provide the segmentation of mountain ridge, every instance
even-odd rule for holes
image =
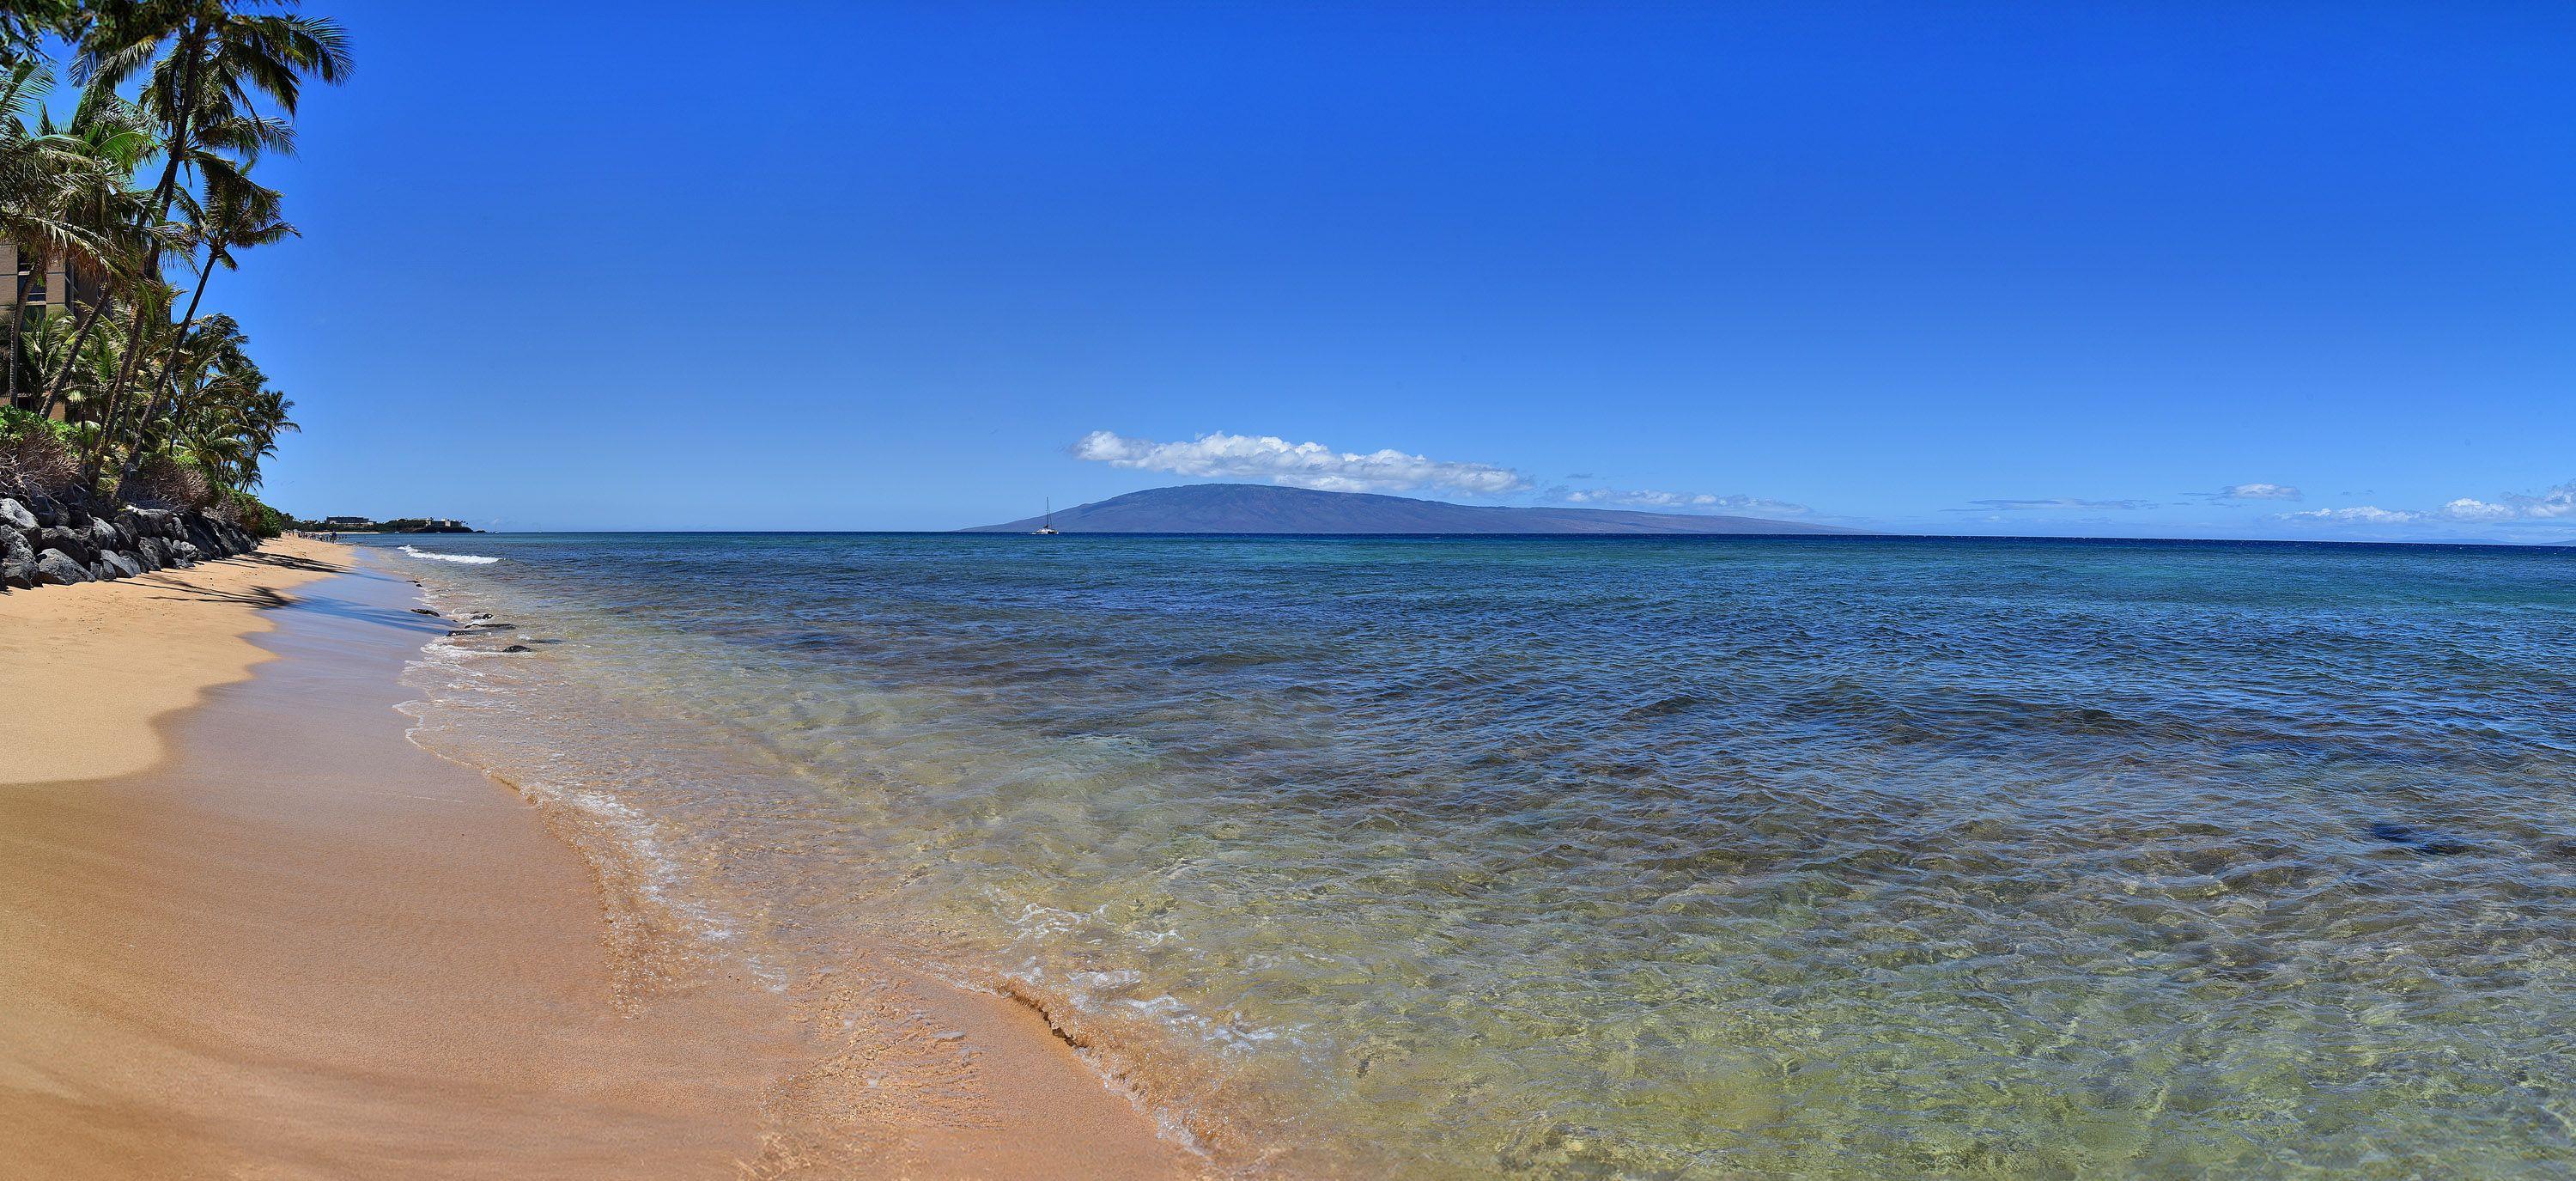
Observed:
[[[1124,494],[1052,513],[1054,526],[1060,533],[1187,533],[1309,535],[1394,534],[1530,534],[1584,536],[1637,535],[1860,535],[1865,531],[1751,517],[1575,508],[1481,506],[1369,493],[1338,492],[1249,484],[1176,485]],[[958,532],[1034,532],[1045,518],[1031,518],[970,528]]]

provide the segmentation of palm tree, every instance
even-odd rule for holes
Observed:
[[[76,35],[86,20],[86,14],[76,0],[0,0],[0,69],[14,68],[19,63],[40,60],[42,39],[48,34]]]
[[[193,335],[182,355],[178,377],[188,396],[172,404],[172,418],[156,425],[157,437],[168,441],[154,444],[145,461],[162,460],[197,471],[213,489],[250,489],[260,483],[260,460],[274,453],[279,435],[297,428],[288,416],[292,403],[267,385],[266,376],[247,354],[247,341],[228,316],[214,315]]]
[[[58,365],[65,366],[50,396],[60,405],[66,419],[102,426],[116,374],[123,368],[133,337],[123,319],[105,314],[93,317],[86,333],[73,332],[66,349],[55,358]],[[176,294],[166,285],[146,277],[130,280],[123,288],[126,298],[141,300],[156,308],[166,308]]]
[[[256,118],[255,101],[264,97],[289,119],[295,114],[305,76],[336,85],[352,67],[345,35],[336,22],[294,14],[291,0],[98,0],[95,19],[80,43],[74,77],[95,89],[112,91],[139,73],[147,75],[140,104],[162,129],[167,158],[153,197],[153,217],[166,217],[190,152],[208,146],[208,126],[219,121]],[[254,5],[290,11],[261,13],[246,11]]]
[[[336,22],[295,14],[290,0],[274,0],[259,7],[286,11],[250,11],[255,0],[96,0],[94,18],[79,46],[74,76],[94,89],[113,91],[134,76],[144,76],[139,104],[161,130],[164,166],[146,208],[150,224],[166,221],[179,193],[183,167],[201,163],[211,153],[215,129],[260,125],[257,102],[263,99],[291,119],[306,77],[337,84],[352,67],[345,36]],[[142,350],[128,348],[120,374],[109,389],[105,431],[85,470],[94,482]],[[143,338],[146,301],[136,300],[129,340]]]
[[[41,60],[20,60],[8,65],[0,83],[0,230],[15,246],[20,270],[32,264],[41,275],[49,254],[68,245],[77,231],[59,218],[64,190],[59,157],[47,138],[37,134],[27,116],[40,112],[51,81]],[[14,409],[18,404],[19,342],[24,332],[26,289],[11,276],[16,289],[12,297],[6,404]],[[8,40],[7,32],[0,32],[0,44]]]
[[[127,282],[143,272],[145,261],[168,240],[165,228],[141,233],[143,198],[129,183],[134,172],[159,149],[141,109],[110,92],[87,90],[66,129],[55,131],[48,117],[42,125],[42,133],[69,141],[74,165],[64,173],[71,202],[65,214],[83,231],[93,247],[84,260],[104,284],[101,297],[79,303],[74,345],[60,354],[65,360],[77,356],[89,340],[100,315]],[[39,370],[47,375],[35,399],[35,410],[46,413],[60,398],[71,371],[58,366]]]
[[[116,460],[114,499],[131,483],[148,483],[200,505],[245,501],[282,435],[295,429],[289,400],[269,386],[236,322],[203,311],[213,272],[238,268],[241,253],[297,232],[280,217],[281,198],[249,175],[262,155],[295,150],[291,121],[305,84],[341,81],[350,69],[346,41],[335,23],[297,15],[295,0],[0,0],[0,233],[31,266],[78,275],[79,295],[63,315],[16,300],[7,315],[8,359],[0,406],[62,413],[53,431],[73,447],[88,496],[97,496],[107,461]],[[73,44],[72,77],[84,86],[69,123],[58,128],[43,104],[51,76],[41,48],[53,36]],[[195,273],[192,291],[182,292],[163,278],[173,252]]]
[[[208,253],[185,314],[175,335],[140,421],[140,431],[148,431],[161,414],[163,402],[179,398],[179,370],[183,348],[188,344],[205,291],[216,268],[239,269],[235,251],[278,242],[298,231],[279,217],[280,194],[250,181],[245,171],[215,166],[206,171],[207,196],[195,211],[193,237]],[[151,446],[140,432],[120,471],[117,486],[121,491]],[[238,340],[230,317],[215,317]]]

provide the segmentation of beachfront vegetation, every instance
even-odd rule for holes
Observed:
[[[291,0],[0,0],[0,233],[19,250],[18,296],[6,312],[5,397],[0,397],[0,487],[87,503],[208,509],[247,522],[275,517],[254,499],[263,461],[294,428],[289,400],[270,385],[235,319],[204,307],[211,279],[241,265],[243,253],[293,236],[280,193],[253,177],[260,160],[294,151],[293,118],[307,83],[338,83],[351,69],[346,39],[335,22],[302,14]],[[33,296],[50,270],[73,277],[50,302]]]

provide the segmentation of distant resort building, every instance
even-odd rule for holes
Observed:
[[[360,516],[331,516],[324,519],[323,523],[327,526],[335,528],[357,529],[370,527],[374,523],[371,518]]]
[[[94,268],[57,257],[40,262],[34,252],[21,250],[14,242],[0,241],[0,272],[16,275],[16,282],[0,293],[7,301],[0,305],[0,312],[13,327],[22,322],[18,317],[38,312],[69,313],[77,307],[97,305],[104,296],[105,282]],[[68,408],[58,403],[48,409],[54,418],[63,418]]]
[[[78,305],[94,305],[104,295],[105,283],[93,268],[60,258],[44,260],[40,270],[34,254],[22,250],[14,243],[0,242],[0,273],[14,274],[17,280],[6,297],[13,313],[17,304],[24,303],[29,310],[67,311]]]

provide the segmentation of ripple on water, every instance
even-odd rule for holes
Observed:
[[[442,740],[620,802],[650,824],[672,882],[789,973],[883,939],[957,980],[1029,994],[1226,1158],[1385,1177],[2571,1176],[2570,967],[2576,924],[2569,701],[2576,701],[2576,556],[2545,552],[1919,542],[1155,541],[836,537],[477,537],[502,563],[435,569],[437,592],[570,641],[494,676],[440,677],[424,708]]]

